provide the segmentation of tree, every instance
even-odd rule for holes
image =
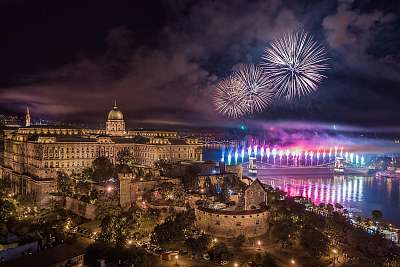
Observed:
[[[272,255],[268,253],[265,253],[263,257],[262,256],[261,265],[263,267],[277,267],[279,266],[277,262],[273,256],[272,258]]]
[[[189,248],[196,254],[201,254],[205,252],[203,251],[206,251],[210,243],[210,239],[209,236],[203,234],[196,238],[192,237],[190,237],[185,240],[184,244]]]
[[[89,199],[91,203],[95,203],[98,199],[99,195],[98,191],[93,187],[89,192]]]
[[[242,247],[246,240],[246,237],[242,234],[240,234],[240,235],[234,238],[233,241],[233,245],[236,250],[240,249]]]
[[[152,235],[153,240],[159,243],[162,243],[175,240],[182,240],[184,236],[184,230],[190,227],[193,223],[195,219],[194,211],[191,208],[190,210],[176,214],[175,216],[171,216],[167,217],[163,223],[156,226]]]
[[[309,250],[310,254],[316,257],[320,257],[323,255],[325,255],[328,249],[328,245],[329,241],[325,235],[313,227],[311,226],[304,226],[300,232],[300,243],[304,249]]]
[[[0,197],[7,195],[9,193],[11,186],[11,179],[9,177],[5,177],[2,179],[0,179]]]
[[[229,260],[232,256],[232,254],[229,250],[225,243],[221,242],[222,243],[218,243],[209,250],[208,253],[210,256],[211,260],[218,262],[225,260]]]
[[[120,207],[117,202],[113,201],[105,200],[100,200],[100,199],[96,201],[96,211],[95,209],[96,220],[101,221],[106,217],[109,216],[117,216],[122,212]]]
[[[226,184],[224,183],[223,182],[222,186],[218,186],[216,192],[217,190],[217,192],[216,196],[218,201],[224,203],[228,203],[230,199],[229,192]]]
[[[117,164],[120,166],[132,166],[132,162],[133,162],[132,158],[132,154],[129,149],[125,148],[124,149],[118,152],[117,155]]]
[[[103,182],[109,179],[113,176],[114,172],[114,167],[110,160],[108,158],[104,157],[97,157],[92,163],[93,175],[93,179],[98,182]]]
[[[326,205],[326,208],[329,214],[330,213],[331,214],[334,210],[334,206],[333,205],[329,203],[329,204]]]
[[[296,226],[290,221],[284,220],[286,221],[278,221],[273,224],[270,230],[271,236],[272,238],[281,243],[282,248],[291,245],[291,238],[296,230]]]
[[[335,208],[338,210],[342,210],[343,208],[343,206],[339,203],[335,203]]]
[[[93,169],[89,167],[84,169],[83,170],[81,175],[82,179],[83,180],[91,180],[93,176]]]
[[[14,203],[6,199],[0,199],[0,222],[4,222],[7,221],[15,216],[16,210]]]
[[[373,210],[371,213],[373,220],[377,221],[381,219],[383,216],[383,215],[382,211],[378,210]]]
[[[130,233],[130,226],[134,220],[132,216],[128,216],[125,214],[119,214],[118,216],[108,215],[104,217],[100,224],[101,232],[99,238],[99,240],[111,246],[114,246],[118,248],[123,248],[126,244],[126,240]]]
[[[73,184],[71,178],[64,172],[61,171],[57,172],[57,188],[58,192],[64,195],[68,195],[72,194]]]
[[[116,248],[102,242],[98,242],[93,243],[87,248],[85,256],[85,263],[90,267],[97,267],[100,259],[105,261],[107,266],[130,266],[153,267],[160,266],[158,258],[154,256],[149,254],[142,249],[132,246],[125,248]]]

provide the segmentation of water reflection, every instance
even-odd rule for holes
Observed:
[[[390,179],[383,179],[365,176],[344,176],[322,177],[292,177],[288,176],[276,177],[257,177],[263,182],[270,185],[275,188],[279,188],[284,191],[290,196],[302,196],[311,199],[315,204],[324,203],[330,203],[332,204],[339,203],[348,209],[354,212],[358,212],[363,216],[370,217],[371,211],[375,209],[381,210],[384,214],[384,219],[399,226],[400,226],[400,213],[399,202],[400,188],[398,180]]]

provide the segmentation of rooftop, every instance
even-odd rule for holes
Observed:
[[[37,254],[30,255],[21,257],[13,261],[2,263],[1,266],[8,267],[34,266],[39,267],[51,266],[54,264],[59,263],[64,261],[75,257],[84,254],[88,245],[80,242],[81,243],[67,244],[63,244],[43,251]]]

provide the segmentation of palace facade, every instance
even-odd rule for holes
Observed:
[[[113,108],[108,114],[105,130],[82,129],[59,126],[30,125],[30,114],[28,126],[4,132],[4,141],[3,164],[0,174],[5,178],[11,178],[14,193],[26,195],[38,202],[45,202],[49,192],[55,191],[55,180],[58,171],[63,171],[69,174],[81,172],[85,168],[90,167],[94,159],[101,156],[109,158],[112,163],[116,163],[118,152],[127,149],[131,152],[137,165],[152,167],[158,159],[165,159],[171,161],[202,161],[202,144],[195,138],[180,138],[177,132],[169,131],[148,131],[144,130],[126,131],[125,126],[125,121],[122,113],[115,104]]]

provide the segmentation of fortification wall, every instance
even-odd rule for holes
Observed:
[[[265,234],[268,230],[268,223],[269,213],[266,208],[254,210],[241,211],[214,210],[202,207],[198,207],[195,209],[196,219],[196,226],[198,227],[208,234],[219,237],[223,237],[232,238],[242,234],[248,237],[256,237]]]

